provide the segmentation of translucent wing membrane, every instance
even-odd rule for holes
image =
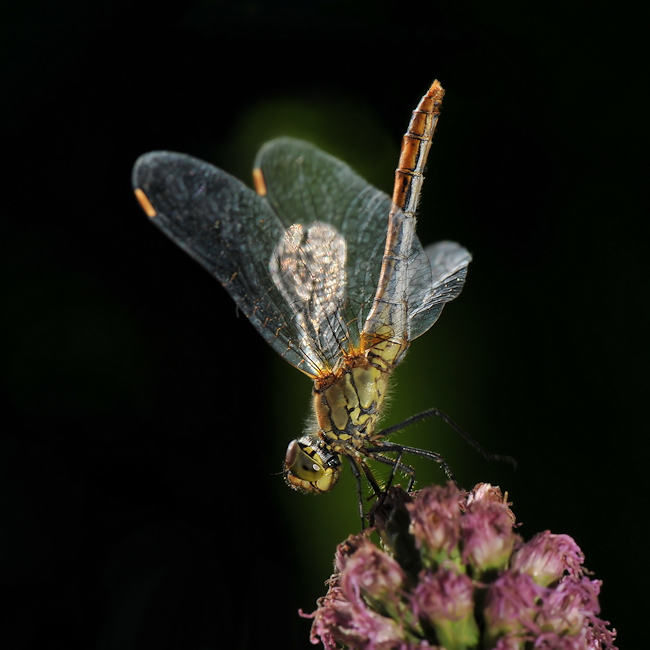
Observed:
[[[345,353],[360,348],[360,333],[386,324],[385,313],[369,319],[382,267],[391,199],[369,184],[343,163],[305,142],[284,137],[264,145],[256,159],[255,168],[262,197],[222,170],[190,156],[168,152],[152,152],[139,158],[133,171],[133,186],[143,192],[153,207],[153,222],[221,282],[246,316],[269,343],[286,361],[314,377],[330,373],[344,362]],[[424,251],[415,233],[415,219],[394,208],[392,227],[398,229],[400,263],[384,298],[400,303],[399,319],[391,312],[406,340],[420,335],[434,323],[446,301],[453,299],[461,290],[470,256],[464,248],[446,241]]]
[[[443,241],[428,246],[422,253],[428,260],[428,264],[423,270],[424,264],[419,255],[412,267],[408,299],[409,305],[410,339],[412,340],[423,334],[433,325],[440,315],[445,303],[451,301],[461,293],[467,274],[467,268],[472,258],[466,249],[455,242]]]
[[[297,223],[289,227],[274,251],[270,263],[271,277],[294,314],[301,338],[299,348],[303,350],[314,350],[314,355],[318,355],[320,350],[328,360],[343,359],[342,350],[348,347],[348,337],[346,324],[342,317],[345,305],[346,271],[346,241],[330,224],[315,222],[310,228]]]
[[[245,315],[275,350],[291,364],[313,376],[318,375],[327,362],[314,346],[299,347],[306,338],[280,290],[274,283],[269,268],[272,253],[284,236],[285,228],[266,201],[234,177],[207,163],[186,155],[167,152],[151,152],[139,158],[133,170],[133,186],[143,191],[155,210],[154,223],[220,281]]]
[[[429,257],[415,234],[415,221],[395,209],[394,227],[400,229],[400,251],[404,258],[403,268],[392,273],[393,283],[381,299],[401,303],[402,309],[388,316],[385,310],[366,323],[373,305],[383,260],[389,214],[393,206],[389,197],[369,184],[344,163],[305,142],[289,138],[280,138],[263,145],[254,163],[263,178],[265,195],[271,207],[287,228],[295,223],[310,224],[317,221],[331,224],[340,233],[347,247],[346,278],[346,294],[341,315],[347,329],[340,347],[346,351],[360,346],[360,331],[372,333],[392,320],[391,325],[408,339],[421,335],[436,321],[445,303],[460,294],[465,275],[462,271],[454,281],[455,293],[434,293],[433,284],[441,282],[447,270],[445,256],[434,262],[440,266],[433,274]],[[464,255],[464,269],[472,258],[465,249],[448,241],[447,246]],[[330,341],[343,334],[340,319],[330,319],[334,329]],[[334,344],[327,347],[333,353],[341,353]]]
[[[359,347],[359,334],[371,306],[381,267],[391,200],[387,195],[370,185],[346,164],[305,142],[289,138],[280,138],[264,145],[256,158],[255,166],[262,174],[266,188],[266,197],[272,209],[287,228],[295,223],[310,224],[316,221],[331,224],[344,239],[347,249],[346,274],[347,278],[346,297],[342,317],[348,328],[347,349]]]

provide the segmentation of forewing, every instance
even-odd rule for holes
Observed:
[[[410,323],[410,335],[411,341],[426,332],[435,322],[440,315],[445,304],[460,295],[467,275],[467,268],[472,258],[465,248],[454,242],[444,241],[426,247],[421,254],[414,254],[410,275],[411,279],[410,284],[408,312]],[[422,271],[424,264],[423,254],[427,257],[430,268],[430,281],[427,286],[427,273]]]
[[[330,224],[344,239],[347,249],[346,273],[347,285],[342,316],[347,326],[348,336],[341,346],[346,350],[359,345],[359,335],[372,304],[381,266],[391,202],[389,197],[369,184],[344,163],[306,142],[289,138],[281,138],[265,144],[258,154],[255,164],[256,174],[260,180],[258,191],[264,192],[269,204],[287,229],[297,223],[309,226],[315,222]]]
[[[271,259],[284,236],[286,228],[263,199],[237,179],[210,164],[186,155],[168,152],[151,152],[140,157],[133,168],[133,189],[143,192],[153,207],[152,221],[168,236],[217,278],[235,301],[240,309],[272,347],[291,364],[311,375],[319,375],[328,363],[317,346],[306,337],[295,314],[272,279],[270,269]]]

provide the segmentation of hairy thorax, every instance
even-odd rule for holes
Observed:
[[[377,338],[366,350],[353,357],[348,357],[345,364],[340,370],[315,381],[314,390],[314,410],[319,428],[319,435],[329,444],[335,453],[341,453],[342,450],[359,449],[369,442],[375,441],[375,429],[388,388],[389,380],[392,370],[404,354],[407,342],[385,338]]]

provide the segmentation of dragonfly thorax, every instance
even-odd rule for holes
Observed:
[[[284,477],[290,486],[300,491],[321,493],[330,490],[339,478],[342,455],[362,463],[364,446],[371,446],[376,438],[374,434],[388,386],[390,370],[379,366],[364,356],[360,356],[350,362],[347,368],[336,373],[316,380],[314,388],[314,409],[317,426],[315,430],[290,443],[285,458]]]
[[[319,428],[319,435],[338,453],[346,453],[345,449],[360,449],[371,441],[387,392],[392,367],[383,367],[366,357],[359,357],[335,378],[327,381],[316,381],[314,388],[314,411]]]

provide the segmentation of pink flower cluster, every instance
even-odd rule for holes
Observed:
[[[334,574],[329,581],[329,589],[312,614],[312,643],[321,642],[327,650],[343,647],[377,650],[437,648],[448,650],[491,648],[498,650],[614,650],[615,633],[598,616],[600,582],[586,576],[583,553],[569,536],[542,532],[526,543],[514,531],[515,518],[499,488],[482,483],[469,492],[460,491],[451,483],[446,486],[429,487],[411,496],[393,487],[374,511],[375,530],[381,538],[383,551],[370,540],[370,530],[351,537],[337,548]]]

